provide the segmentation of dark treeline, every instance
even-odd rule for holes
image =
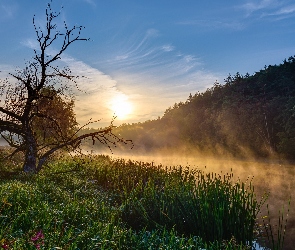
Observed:
[[[233,76],[229,75],[223,84],[215,82],[213,86],[202,93],[190,94],[185,102],[176,103],[165,111],[163,116],[155,120],[151,120],[141,123],[123,124],[114,131],[124,138],[132,139],[135,145],[133,150],[150,152],[162,149],[195,149],[200,152],[223,155],[227,154],[237,157],[244,157],[248,156],[261,157],[277,156],[287,159],[295,159],[295,57],[292,56],[279,65],[269,66],[252,75],[247,74],[244,76],[238,73]]]

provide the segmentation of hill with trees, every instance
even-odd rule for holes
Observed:
[[[186,151],[195,150],[201,153],[207,153],[215,155],[228,155],[236,157],[263,157],[278,156],[285,159],[295,159],[295,57],[291,56],[288,60],[284,60],[280,65],[267,66],[252,75],[248,74],[244,76],[237,72],[234,76],[229,75],[223,84],[215,82],[213,86],[202,93],[198,92],[193,95],[191,93],[185,102],[176,103],[165,111],[163,116],[155,120],[150,120],[142,123],[122,124],[113,131],[124,138],[132,139],[134,144],[133,152],[159,152],[159,150]]]

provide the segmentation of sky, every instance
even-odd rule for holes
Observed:
[[[140,122],[161,117],[166,109],[176,103],[187,100],[190,93],[202,92],[213,86],[215,81],[222,83],[229,74],[234,75],[237,71],[244,76],[247,72],[251,75],[269,65],[279,64],[289,57],[295,55],[295,0],[287,0],[147,0],[53,0],[52,9],[62,12],[57,20],[57,28],[62,31],[64,20],[70,28],[76,25],[86,26],[81,35],[90,41],[79,41],[71,45],[65,52],[60,62],[70,67],[73,73],[87,77],[78,82],[79,89],[84,91],[76,91],[75,110],[78,122],[83,125],[91,119],[101,121],[97,126],[108,126],[113,116],[117,116],[113,124]],[[36,43],[36,34],[33,27],[32,20],[34,15],[37,24],[44,28],[47,0],[0,0],[0,78],[6,77],[8,72],[13,73],[17,67],[23,68],[26,61],[31,60]],[[53,51],[59,49],[58,44],[53,44]]]

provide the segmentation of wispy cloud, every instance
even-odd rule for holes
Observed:
[[[261,10],[267,9],[276,5],[277,5],[277,1],[275,0],[262,0],[258,1],[249,1],[240,7],[246,11],[248,15],[256,11]]]
[[[295,13],[295,6],[294,4],[290,4],[289,1],[284,0],[280,1],[276,0],[263,0],[259,1],[250,1],[240,6],[240,8],[246,11],[246,15],[248,16],[256,14],[257,15],[261,18],[267,17],[274,16],[282,18],[288,17]]]
[[[219,20],[195,19],[193,20],[188,20],[179,22],[176,24],[182,25],[197,26],[202,28],[206,28],[206,30],[216,30],[220,29],[233,30],[240,30],[244,28],[244,26],[241,22],[237,20],[233,20],[229,21],[221,19]]]
[[[207,16],[204,18],[183,20],[176,23],[176,24],[186,26],[196,26],[199,31],[211,32],[217,30],[225,30],[238,31],[246,29],[250,25],[254,23],[263,18],[268,18],[269,21],[281,19],[291,17],[295,12],[295,4],[290,4],[290,0],[246,0],[243,4],[231,6],[227,8],[224,8],[217,12],[216,11],[216,15],[213,15],[208,18]],[[275,17],[271,19],[270,17]]]
[[[96,7],[96,4],[94,0],[82,0],[89,4],[93,6],[94,7]]]
[[[278,11],[274,14],[280,15],[283,14],[290,14],[295,12],[295,5],[289,5],[291,6],[287,6],[282,8]]]
[[[0,84],[1,86],[1,81],[7,78],[8,76],[9,78],[9,73],[14,73],[16,68],[10,65],[4,64],[0,64]]]
[[[160,35],[159,31],[148,29],[141,39],[139,39],[139,35],[134,36],[134,38],[127,40],[126,44],[120,46],[120,50],[114,52],[115,56],[113,58],[109,58],[106,63],[111,67],[122,73],[131,72],[136,72],[141,75],[146,75],[157,78],[159,83],[169,79],[182,76],[185,73],[190,73],[190,72],[198,69],[201,64],[201,60],[194,55],[185,54],[178,51],[176,47],[168,43],[161,44],[158,38]]]
[[[169,44],[165,45],[163,45],[162,48],[165,52],[169,52],[174,50],[175,48],[175,47]]]
[[[264,17],[269,16],[273,16],[277,17],[277,21],[278,20],[294,16],[295,12],[295,5],[287,5],[289,6],[285,6],[273,12],[267,13],[265,13],[261,16]]]
[[[26,39],[22,41],[21,42],[22,45],[31,49],[36,49],[40,48],[37,46],[39,45],[36,39]]]
[[[160,117],[167,108],[177,102],[186,100],[190,92],[193,93],[204,90],[222,77],[202,69],[203,65],[202,59],[193,54],[188,54],[178,50],[173,44],[165,42],[160,32],[155,30],[149,30],[141,35],[137,34],[126,39],[125,43],[121,43],[118,50],[112,52],[114,56],[110,56],[103,63],[105,67],[112,69],[112,76],[117,82],[117,88],[127,94],[136,105],[134,112],[138,120]]]
[[[0,20],[3,19],[8,19],[13,18],[17,11],[18,7],[18,5],[14,3],[8,3],[10,4],[4,3],[6,4],[2,3],[0,6]]]

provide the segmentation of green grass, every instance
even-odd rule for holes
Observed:
[[[0,247],[10,249],[170,249],[248,249],[247,245],[257,238],[256,232],[257,227],[256,222],[257,215],[265,200],[257,201],[252,183],[234,182],[232,173],[223,176],[215,174],[206,174],[199,170],[192,171],[187,168],[176,167],[166,168],[147,163],[121,160],[112,160],[104,155],[90,158],[65,159],[52,163],[37,175],[29,175],[19,172],[10,173],[11,169],[7,169],[7,165],[1,167],[6,171],[0,178]]]

